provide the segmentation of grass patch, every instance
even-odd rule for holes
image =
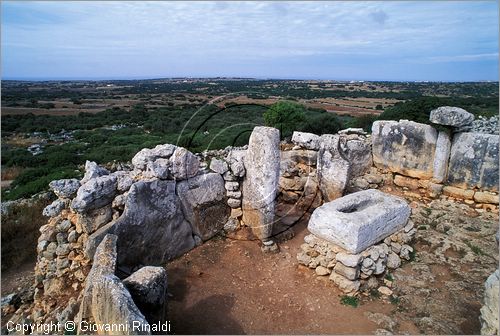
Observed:
[[[345,296],[342,296],[340,301],[342,305],[351,306],[355,308],[358,307],[359,303],[359,299],[356,297],[344,295]]]
[[[400,298],[396,296],[392,295],[389,298],[389,299],[391,303],[391,304],[398,305],[400,302]]]
[[[467,242],[464,243],[471,249],[473,253],[480,256],[485,255],[487,254],[483,252],[481,248],[467,241]]]
[[[386,273],[385,278],[386,280],[390,281],[394,281],[394,280],[393,276],[389,273]]]
[[[370,289],[370,295],[372,298],[379,299],[381,296],[380,292],[376,289]]]
[[[412,262],[416,260],[416,251],[415,247],[413,247],[413,251],[409,252],[409,261]]]

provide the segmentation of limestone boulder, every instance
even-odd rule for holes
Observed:
[[[481,334],[486,335],[497,335],[499,331],[498,327],[499,325],[499,314],[500,276],[498,268],[494,273],[489,276],[485,284],[484,304],[480,310],[481,314],[480,316],[481,326]]]
[[[371,143],[369,140],[363,139],[349,140],[346,143],[346,155],[347,159],[350,164],[350,176],[351,178],[360,176],[368,173],[373,164],[372,158]]]
[[[272,228],[274,219],[280,167],[280,135],[279,130],[271,127],[255,127],[250,137],[244,163],[246,169],[246,173],[242,188],[243,192],[243,222],[250,227],[255,235],[262,240],[267,240],[272,234]]]
[[[447,181],[449,185],[466,189],[472,189],[476,188],[498,192],[499,178],[499,135],[475,133],[457,133],[454,137],[452,142]]]
[[[62,180],[57,180],[49,182],[49,188],[60,198],[66,199],[70,199],[75,196],[77,191],[81,186],[80,182],[76,179],[60,179]]]
[[[75,211],[80,213],[99,208],[111,203],[116,194],[117,182],[116,176],[110,175],[106,175],[100,177],[94,178],[85,183],[78,189],[76,197],[72,200],[71,206]]]
[[[162,267],[145,266],[141,268],[122,281],[123,283],[131,294],[134,301],[141,311],[145,315],[146,319],[152,323],[156,323],[164,319],[165,317],[167,301],[167,275],[166,270]]]
[[[117,188],[118,192],[122,193],[127,191],[133,183],[134,181],[132,175],[127,171],[117,171],[113,173],[110,175],[116,176],[117,180]]]
[[[234,176],[240,177],[244,176],[246,171],[245,168],[244,162],[244,158],[246,154],[246,150],[238,149],[232,149],[228,154],[226,158],[229,165],[230,170]]]
[[[133,268],[139,265],[159,265],[179,256],[193,248],[195,244],[191,227],[189,223],[184,217],[181,207],[181,202],[175,191],[176,187],[176,181],[158,180],[151,181],[140,181],[133,184],[129,190],[123,214],[114,222],[111,231],[118,236],[118,260],[120,265]]]
[[[137,322],[147,327],[148,323],[145,318],[136,305],[127,289],[115,274],[117,254],[116,243],[118,238],[114,235],[106,235],[98,247],[95,256],[92,268],[86,280],[86,284],[82,294],[82,300],[77,318],[77,325],[84,321],[88,322],[92,321],[98,324],[129,324],[130,326]],[[128,330],[121,330],[120,334],[145,334],[145,332],[128,328]]]
[[[175,180],[181,180],[193,177],[197,175],[200,165],[199,159],[192,153],[186,149],[182,147],[177,147],[170,158],[171,166],[171,171],[172,175]]]
[[[311,150],[319,150],[320,140],[320,136],[317,135],[312,133],[301,132],[295,131],[292,136],[292,141],[295,145]]]
[[[319,186],[324,200],[329,201],[336,199],[342,196],[348,182],[351,170],[351,166],[345,153],[341,147],[339,135],[323,135],[321,138],[321,143],[317,158],[317,174]]]
[[[224,181],[221,175],[217,173],[210,173],[196,176],[187,180],[182,181],[177,184],[177,193],[181,201],[184,214],[186,219],[191,225],[194,234],[198,236],[204,241],[209,239],[222,230],[229,217],[231,209],[227,204],[225,198],[226,191]]]
[[[434,158],[438,133],[432,126],[427,125],[405,120],[398,121],[374,121],[372,128],[372,149],[374,165],[378,168],[389,171],[412,177],[424,179],[429,179],[433,177],[433,158]]]
[[[169,159],[162,158],[158,158],[153,161],[149,161],[146,166],[146,172],[149,173],[149,176],[154,177],[161,179],[167,179],[170,177],[171,173],[170,174],[171,163]]]
[[[152,162],[159,158],[169,159],[177,148],[177,146],[170,144],[164,144],[162,145],[157,145],[154,149],[145,148],[138,152],[132,159],[132,163],[135,169],[144,170],[146,169],[148,162]]]
[[[110,174],[108,170],[104,168],[99,166],[96,162],[88,161],[87,159],[85,166],[85,174],[81,182],[82,185],[86,183],[92,179]]]
[[[345,249],[352,254],[356,254],[377,243],[405,226],[412,210],[404,199],[384,193],[374,189],[369,190],[353,193],[333,201],[326,203],[314,210],[309,221],[308,230],[316,236],[326,240]]]
[[[215,172],[219,174],[223,174],[229,170],[229,168],[227,162],[223,160],[215,158],[213,158],[210,163],[210,169]]]
[[[60,214],[62,210],[66,207],[66,202],[60,199],[57,199],[49,205],[43,209],[42,214],[44,216],[50,217],[54,217]]]
[[[474,120],[474,115],[461,108],[457,107],[446,106],[442,106],[435,109],[431,111],[429,119],[432,123],[449,126],[459,127],[471,124]]]

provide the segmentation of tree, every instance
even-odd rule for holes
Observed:
[[[263,115],[265,123],[268,126],[274,127],[279,129],[281,133],[282,138],[290,136],[295,129],[305,120],[305,109],[303,105],[294,102],[288,101],[279,101],[271,106]]]

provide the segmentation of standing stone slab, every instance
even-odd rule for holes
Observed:
[[[317,157],[317,173],[319,185],[324,201],[331,201],[342,196],[350,175],[351,166],[340,145],[340,135],[323,135],[321,138],[321,142]]]
[[[315,235],[341,247],[353,254],[357,254],[402,228],[406,225],[411,211],[409,206],[404,199],[387,194],[374,189],[371,189],[350,194],[334,201],[324,204],[313,212],[308,225],[308,230]]]
[[[195,245],[190,224],[186,221],[182,212],[180,198],[175,194],[176,181],[154,180],[152,181],[141,181],[133,184],[130,189],[122,216],[117,219],[112,230],[118,237],[118,261],[119,265],[132,268],[139,265],[158,265],[170,260],[192,249]]]
[[[469,189],[478,188],[497,192],[499,184],[499,136],[495,135],[476,133],[457,133],[453,139],[448,174],[448,182],[450,185],[464,189]]]
[[[277,194],[280,166],[280,149],[279,145],[280,137],[279,130],[274,128],[258,126],[254,128],[249,140],[249,146],[244,161],[246,172],[242,187],[243,193],[243,222],[250,227],[255,235],[262,240],[267,240],[272,234],[272,229],[275,213],[275,202]]]
[[[182,207],[186,218],[190,223],[194,234],[198,236],[205,241],[209,239],[222,230],[229,217],[230,209],[225,200],[225,191],[224,181],[221,175],[217,173],[210,173],[208,174],[200,175],[181,182],[177,184],[177,193],[182,203]]]
[[[376,167],[412,177],[424,179],[429,179],[433,177],[433,165],[437,139],[438,135],[436,130],[431,126],[414,122],[412,121],[402,120],[400,121],[374,121],[372,128],[372,143],[373,161]]]
[[[433,171],[433,181],[437,183],[441,183],[445,181],[447,173],[450,154],[451,148],[451,142],[449,133],[445,131],[440,131],[437,138],[435,154],[434,158]]]

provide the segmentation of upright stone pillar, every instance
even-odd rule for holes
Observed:
[[[277,194],[279,177],[280,163],[280,134],[278,129],[258,126],[254,128],[249,140],[248,149],[244,161],[246,169],[246,174],[243,183],[243,222],[251,228],[253,233],[261,240],[265,242],[269,241],[272,234],[273,225],[275,213],[275,203]]]
[[[340,135],[323,135],[322,137],[317,159],[317,173],[319,185],[323,198],[327,202],[334,200],[342,196],[350,175],[350,165],[348,159],[343,155],[340,143]]]
[[[449,132],[445,131],[439,131],[436,143],[436,147],[434,159],[433,170],[433,181],[437,183],[443,183],[447,176],[448,163],[450,155],[451,146],[451,142]]]

